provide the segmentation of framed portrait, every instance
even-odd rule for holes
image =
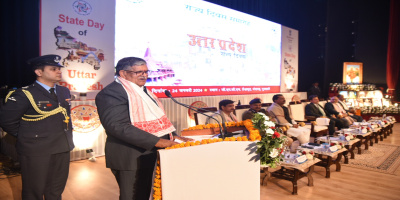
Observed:
[[[343,83],[348,84],[361,84],[363,79],[363,63],[357,62],[344,62],[343,69]]]

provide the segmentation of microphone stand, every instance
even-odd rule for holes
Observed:
[[[234,135],[231,133],[229,133],[225,123],[224,116],[223,118],[222,114],[218,113],[215,114],[217,114],[221,117],[222,121],[222,124],[224,132],[224,137],[231,137]],[[207,110],[193,106],[190,106],[196,109],[198,110],[196,112],[204,115],[203,113],[199,112],[199,110],[204,112],[208,112],[208,110]],[[215,120],[215,118],[212,118],[211,116],[211,118]],[[216,121],[219,123],[217,120]]]
[[[179,102],[174,98],[172,96],[168,90],[165,90],[165,92],[166,96],[173,100],[176,103],[187,108],[196,112],[203,115],[215,120],[218,124],[220,129],[220,133],[219,137],[223,139],[227,136],[224,134],[227,133],[227,129],[225,124],[223,120],[223,122],[221,127],[221,125],[220,122],[215,118],[209,115],[203,113],[198,111],[200,110],[204,112],[208,112],[207,110],[199,108],[192,106],[187,105]],[[224,127],[225,132],[222,130],[222,126]],[[224,120],[222,116],[221,115],[221,119]]]

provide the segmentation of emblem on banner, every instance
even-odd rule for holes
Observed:
[[[100,121],[97,111],[97,108],[93,106],[89,105],[80,105],[71,109],[71,115],[73,127],[75,132],[86,133],[96,130],[101,124]]]
[[[75,1],[72,6],[75,12],[81,15],[89,15],[91,13],[92,9],[91,5],[85,1],[81,0],[77,0],[79,1]]]

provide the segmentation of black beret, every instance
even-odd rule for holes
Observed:
[[[47,65],[61,67],[65,67],[59,64],[59,63],[61,60],[61,56],[57,55],[44,55],[35,58],[29,59],[27,62],[27,64],[31,65],[32,67],[45,66]]]
[[[261,100],[258,98],[254,99],[249,102],[250,105],[256,103],[261,103]]]

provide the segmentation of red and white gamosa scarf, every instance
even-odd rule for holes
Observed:
[[[154,102],[143,90],[144,88],[137,85],[121,77],[117,77],[116,82],[120,83],[123,87],[127,93],[128,97],[129,105],[129,112],[131,123],[134,126],[142,130],[150,133],[156,136],[161,137],[167,134],[173,135],[171,133],[176,130],[172,123],[169,120],[166,115],[163,107],[161,103],[158,99],[153,93],[148,90],[148,94],[157,102],[158,107]],[[174,137],[170,137],[171,139]]]

